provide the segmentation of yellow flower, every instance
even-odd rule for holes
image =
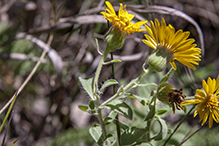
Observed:
[[[155,19],[155,25],[151,20],[150,23],[150,27],[146,25],[145,26],[148,33],[148,34],[149,35],[145,34],[145,39],[142,40],[143,42],[152,48],[156,50],[161,50],[167,54],[170,58],[170,63],[175,70],[177,69],[176,65],[173,60],[176,60],[180,62],[188,67],[192,69],[196,69],[197,68],[193,65],[198,65],[200,64],[196,61],[201,61],[200,57],[201,49],[196,47],[196,44],[193,44],[195,40],[190,38],[189,40],[188,38],[190,34],[188,31],[184,32],[181,29],[176,32],[175,33],[175,28],[169,24],[167,27],[165,20],[162,17],[162,20],[161,25],[157,19]]]
[[[145,29],[142,29],[139,27],[146,23],[148,22],[146,21],[140,21],[136,23],[135,24],[130,21],[134,18],[134,16],[133,14],[129,14],[125,9],[126,5],[125,4],[123,8],[123,4],[120,3],[120,8],[117,16],[113,7],[110,2],[106,1],[105,3],[107,7],[105,7],[106,11],[107,12],[101,12],[102,15],[104,15],[104,18],[111,22],[113,26],[113,27],[117,28],[121,31],[126,33],[128,36],[131,33],[145,31]]]
[[[219,109],[218,105],[219,101],[219,75],[216,80],[214,78],[213,80],[209,77],[207,81],[207,84],[205,80],[202,81],[202,84],[204,91],[203,91],[199,89],[196,90],[197,95],[193,96],[197,99],[189,100],[185,101],[181,103],[181,105],[196,104],[198,104],[194,113],[194,118],[198,113],[200,118],[200,123],[202,120],[202,127],[209,117],[209,128],[211,128],[213,124],[213,120],[219,123]]]

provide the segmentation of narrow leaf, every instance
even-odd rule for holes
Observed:
[[[141,142],[139,143],[138,143],[132,146],[153,146],[151,143],[147,142]]]
[[[156,119],[160,125],[160,131],[155,137],[154,135],[154,140],[162,140],[166,138],[168,132],[168,128],[165,121],[161,118],[158,116],[156,116]]]
[[[128,105],[124,102],[119,100],[116,100],[112,101],[109,105],[108,103],[107,107],[110,107],[111,110],[115,111],[115,112],[120,114],[129,119],[132,120],[133,115],[133,111],[132,110],[129,106],[130,105]]]
[[[149,112],[144,121],[147,121],[152,119],[155,115],[156,99],[156,96],[154,96],[150,104],[149,105]]]
[[[158,115],[162,115],[168,111],[164,109],[160,109],[162,110],[158,110],[157,113]]]
[[[167,74],[161,79],[160,84],[161,84],[168,81],[170,78],[171,77],[172,77],[175,71],[172,67]]]
[[[105,65],[109,65],[108,64],[121,62],[122,61],[118,59],[114,59],[116,60],[112,60],[107,62],[102,63]]]
[[[149,83],[145,84],[136,84],[135,86],[143,87],[152,86],[157,86],[157,84],[153,83]]]
[[[5,123],[9,116],[13,108],[13,106],[16,100],[17,94],[17,92],[16,92],[13,97],[13,99],[6,114],[6,116],[5,116],[0,128],[0,134],[2,130],[5,124]]]
[[[113,79],[110,79],[105,82],[104,83],[101,88],[100,91],[100,92],[104,92],[105,88],[107,88],[109,86],[114,85],[119,83],[117,81]]]
[[[135,99],[143,105],[145,106],[145,105],[147,101],[146,99],[136,95],[132,94],[126,94],[128,98],[134,98]]]

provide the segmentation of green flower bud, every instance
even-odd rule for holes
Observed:
[[[168,64],[171,60],[173,58],[172,53],[168,50],[164,48],[158,47],[155,51],[155,52],[151,54],[148,58],[148,62],[156,71],[160,72],[164,70],[164,68],[165,70]]]
[[[158,87],[157,92],[157,97],[160,101],[165,103],[169,103],[169,97],[170,99],[169,94],[169,93],[173,92],[175,88],[171,85],[167,83],[162,83],[164,84],[160,84]]]
[[[126,38],[127,33],[125,31],[121,31],[119,28],[115,27],[111,27],[105,37],[105,41],[110,48],[112,48],[111,52],[115,50],[115,49],[119,49],[123,46],[125,38]]]

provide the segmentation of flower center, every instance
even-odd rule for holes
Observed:
[[[206,107],[210,109],[210,112],[212,108],[213,109],[216,107],[214,106],[218,106],[218,101],[217,97],[213,94],[212,94],[208,95],[208,96],[205,101],[204,104],[205,102]]]
[[[173,113],[175,113],[175,105],[178,110],[182,109],[183,111],[183,107],[179,104],[183,101],[181,100],[186,98],[186,96],[187,95],[183,94],[182,90],[183,92],[183,89],[177,89],[173,90],[173,91],[168,93],[169,99],[169,103],[172,105]]]

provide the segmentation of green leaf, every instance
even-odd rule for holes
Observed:
[[[137,84],[132,88],[137,87],[142,87],[153,86],[157,86],[157,84],[153,83],[148,83],[146,84]]]
[[[135,127],[131,127],[127,129],[122,133],[121,138],[121,144],[124,145],[130,145],[134,143],[135,142],[144,135],[147,131],[146,129],[140,129]]]
[[[107,125],[111,123],[112,123],[115,118],[117,114],[115,111],[111,111],[109,115],[109,116],[104,119],[104,123]]]
[[[94,100],[93,92],[92,88],[93,78],[90,78],[87,80],[80,77],[79,76],[79,81],[80,81],[84,89],[93,100]]]
[[[132,94],[127,94],[125,95],[129,98],[133,98],[140,102],[144,107],[147,101],[146,99],[136,95]]]
[[[109,134],[108,136],[107,134],[107,139],[103,142],[103,146],[114,146],[115,142],[116,142],[116,138],[114,137],[112,136],[114,135]]]
[[[91,110],[94,110],[95,109],[95,105],[93,100],[90,100],[89,102],[89,106]]]
[[[78,105],[78,108],[83,111],[87,111],[88,107],[87,105]]]
[[[158,113],[156,114],[161,115],[167,112],[167,110],[163,109],[161,109],[156,112]]]
[[[156,140],[162,140],[166,138],[168,132],[168,128],[165,121],[161,118],[158,116],[156,116],[156,120],[157,120],[160,126],[160,131],[157,135],[153,137],[155,141]]]
[[[139,143],[138,143],[132,146],[153,146],[151,143],[147,142],[141,142]]]
[[[169,80],[170,78],[171,77],[172,77],[175,71],[172,67],[167,74],[161,79],[160,84],[161,84]]]
[[[149,105],[149,112],[144,121],[148,121],[152,119],[153,119],[153,118],[155,115],[156,99],[156,97],[155,95],[152,99],[150,104]]]
[[[114,59],[116,60],[112,60],[107,62],[102,63],[105,65],[109,65],[108,64],[121,62],[122,61],[118,59]]]
[[[90,134],[94,140],[96,142],[101,145],[102,145],[104,138],[103,140],[102,130],[100,125],[95,125],[95,126],[90,128],[89,131]]]
[[[113,120],[113,122],[116,126],[117,123],[115,122],[119,122],[120,128],[122,128],[124,130],[130,127],[124,123],[120,121]]]
[[[187,113],[187,107],[186,106],[182,106],[183,108],[184,113]]]
[[[133,111],[132,110],[129,106],[130,105],[128,105],[124,102],[120,100],[115,100],[111,102],[105,107],[109,107],[109,108],[117,113],[118,113],[131,120],[132,120],[133,115]]]
[[[100,92],[104,92],[105,88],[112,85],[118,84],[118,82],[117,81],[113,79],[110,79],[105,82],[104,83],[101,88],[100,91]]]

